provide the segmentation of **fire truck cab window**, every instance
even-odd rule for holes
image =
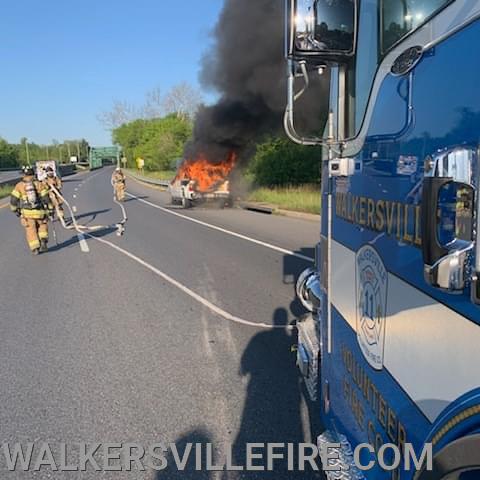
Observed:
[[[381,10],[382,28],[381,32],[382,46],[382,53],[386,53],[391,47],[407,34],[420,26],[430,17],[453,0],[383,0]]]
[[[364,0],[361,4],[359,15],[359,33],[357,41],[357,51],[355,61],[349,66],[347,79],[348,85],[347,136],[353,137],[357,134],[361,127],[365,113],[378,64],[378,0]]]
[[[336,0],[334,3],[330,0],[318,0],[315,3],[315,15],[316,19],[315,32],[315,39],[321,47],[332,51],[347,52],[353,51],[355,18],[355,2],[352,0]]]

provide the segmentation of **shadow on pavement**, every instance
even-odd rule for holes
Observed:
[[[62,178],[62,183],[80,183],[84,180],[82,179],[68,179]]]
[[[97,215],[111,211],[110,207],[109,209],[98,210],[96,211],[85,213],[79,215],[75,215],[75,218],[78,220],[87,217],[91,217],[89,220],[89,222],[94,220],[97,216]]]
[[[291,348],[297,339],[287,330],[288,312],[283,308],[277,308],[273,316],[273,324],[278,328],[259,333],[251,339],[241,358],[240,374],[249,376],[247,395],[243,411],[241,426],[233,446],[233,457],[238,465],[246,465],[246,443],[292,443],[296,445],[308,441],[304,437],[301,412],[301,391],[298,372]],[[306,465],[306,471],[288,471],[287,458],[275,460],[273,472],[245,472],[238,478],[247,479],[256,479],[287,480],[320,478]],[[299,459],[295,453],[294,458]]]
[[[202,461],[204,467],[205,461],[204,453],[207,444],[213,444],[213,440],[209,434],[199,429],[186,434],[175,441],[175,445],[177,449],[180,462],[189,445],[192,445],[192,449],[185,466],[180,470],[171,449],[169,449],[169,454],[165,457],[167,462],[166,468],[158,472],[154,480],[191,480],[207,480],[215,478],[212,473],[205,470],[196,470],[195,453],[195,444],[200,444],[202,449]]]
[[[52,253],[63,249],[73,245],[80,242],[79,241],[76,230],[72,230],[72,237],[69,239],[57,244],[54,242],[52,233],[51,235],[50,233],[49,249],[48,251]],[[85,232],[100,238],[111,234],[117,231],[116,227],[111,227],[93,232]]]
[[[123,203],[127,203],[132,201],[136,201],[138,199],[147,199],[151,197],[147,196],[138,196],[137,194],[136,198],[127,197],[124,201]]]

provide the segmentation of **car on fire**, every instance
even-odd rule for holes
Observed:
[[[231,191],[229,178],[236,162],[236,156],[234,152],[231,152],[228,157],[219,161],[212,161],[202,154],[192,159],[186,159],[178,163],[177,168],[177,174],[170,184],[169,189],[172,204],[180,204],[186,209],[205,202],[215,203],[221,208],[233,206],[233,197]]]
[[[201,191],[199,190],[197,181],[187,178],[175,178],[170,184],[168,188],[171,198],[171,203],[180,205],[184,208],[190,208],[201,203],[210,202],[216,202],[220,208],[229,207],[233,206],[233,198],[230,191],[230,184],[229,180],[225,180],[214,187],[209,191]]]

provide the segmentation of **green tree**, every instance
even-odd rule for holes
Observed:
[[[319,148],[300,146],[283,137],[272,137],[257,145],[256,153],[249,165],[248,172],[253,175],[255,183],[260,186],[269,186],[296,185],[310,183],[316,183],[320,181],[321,151]]]
[[[18,150],[15,146],[10,144],[6,141],[0,137],[0,168],[14,168],[19,166],[19,154]]]
[[[146,170],[167,170],[173,167],[174,160],[182,155],[185,144],[192,135],[192,124],[189,119],[178,117],[175,113],[161,118],[147,120],[141,119],[124,124],[113,130],[112,135],[113,142],[121,146],[131,168],[135,165],[135,158],[140,156],[144,158]]]

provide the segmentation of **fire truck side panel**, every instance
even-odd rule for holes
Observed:
[[[353,446],[362,442],[373,444],[411,442],[419,450],[425,441],[434,439],[435,450],[454,438],[479,429],[480,423],[480,324],[480,307],[471,302],[469,289],[458,295],[449,294],[429,286],[424,280],[421,244],[421,187],[424,176],[424,159],[444,150],[459,148],[471,150],[474,178],[478,175],[478,151],[480,135],[480,21],[477,20],[430,49],[411,73],[400,77],[387,76],[378,94],[366,141],[358,157],[362,170],[349,177],[336,177],[333,181],[330,299],[332,306],[330,332],[328,328],[327,294],[321,310],[322,358],[319,389],[323,419],[328,428],[347,435]],[[328,236],[327,183],[323,180],[322,237]],[[370,471],[368,478],[381,479],[392,478],[392,472]],[[413,116],[409,119],[408,98],[411,93]],[[329,404],[325,409],[325,392],[328,384]],[[411,473],[402,473],[401,479],[411,478]],[[328,283],[323,280],[322,284],[327,292]],[[333,348],[328,354],[329,339]]]

